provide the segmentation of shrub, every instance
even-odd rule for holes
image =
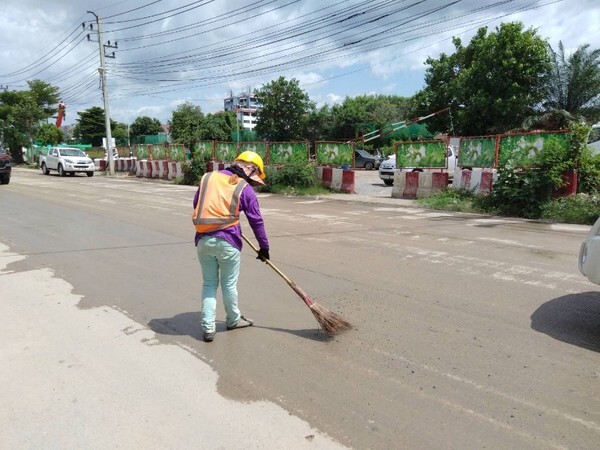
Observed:
[[[541,213],[541,218],[554,222],[580,224],[592,225],[600,215],[600,196],[596,195],[582,194],[555,199],[546,203],[543,207]]]
[[[582,153],[577,171],[578,173],[578,192],[582,193],[595,194],[600,192],[600,154],[592,155],[591,147],[587,147]]]
[[[186,162],[183,167],[183,179],[181,180],[181,184],[190,185],[199,185],[200,180],[203,175],[207,172],[208,164],[211,160],[211,155],[204,153],[195,153],[190,161]]]
[[[273,169],[267,168],[266,173],[267,177],[266,182],[272,191],[275,187],[282,188],[294,187],[297,188],[310,188],[318,186],[319,182],[316,176],[315,165],[307,162],[305,158],[296,157],[298,158],[292,158],[290,162],[283,166]]]
[[[511,159],[504,166],[499,168],[497,181],[488,200],[490,206],[497,209],[500,214],[530,218],[539,218],[544,204],[551,200],[553,191],[564,186],[563,173],[573,170],[574,164],[573,159],[569,157],[569,148],[565,147],[561,142],[553,138],[549,138],[545,143],[543,151],[539,152],[534,159],[535,167],[527,168],[517,167]]]

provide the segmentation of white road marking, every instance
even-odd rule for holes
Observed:
[[[592,227],[588,225],[566,224],[551,224],[550,227],[551,230],[560,231],[574,231],[588,233]]]
[[[509,240],[505,239],[491,238],[481,237],[483,238],[478,238],[478,240],[488,242],[502,244],[507,246],[522,247],[536,249],[540,249],[543,247],[526,244],[521,243],[517,241]]]

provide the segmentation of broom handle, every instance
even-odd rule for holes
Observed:
[[[271,259],[265,259],[266,264],[270,266],[277,274],[281,276],[294,291],[302,298],[305,303],[309,306],[313,303],[308,295],[295,283],[288,277],[269,260]],[[243,233],[242,237],[247,244],[258,254],[259,250]]]

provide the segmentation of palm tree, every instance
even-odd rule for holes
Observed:
[[[552,71],[550,75],[548,87],[548,97],[544,106],[549,110],[555,109],[562,110],[572,114],[584,116],[591,122],[595,121],[600,110],[600,49],[591,51],[588,44],[579,46],[576,51],[567,56],[562,42],[558,44],[558,53],[549,46],[549,52],[552,59]]]

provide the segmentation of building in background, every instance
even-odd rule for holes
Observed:
[[[224,111],[232,111],[236,112],[238,124],[242,129],[244,131],[253,131],[257,121],[257,111],[261,106],[256,96],[250,92],[239,94],[234,96],[231,91],[229,97],[224,99]]]

